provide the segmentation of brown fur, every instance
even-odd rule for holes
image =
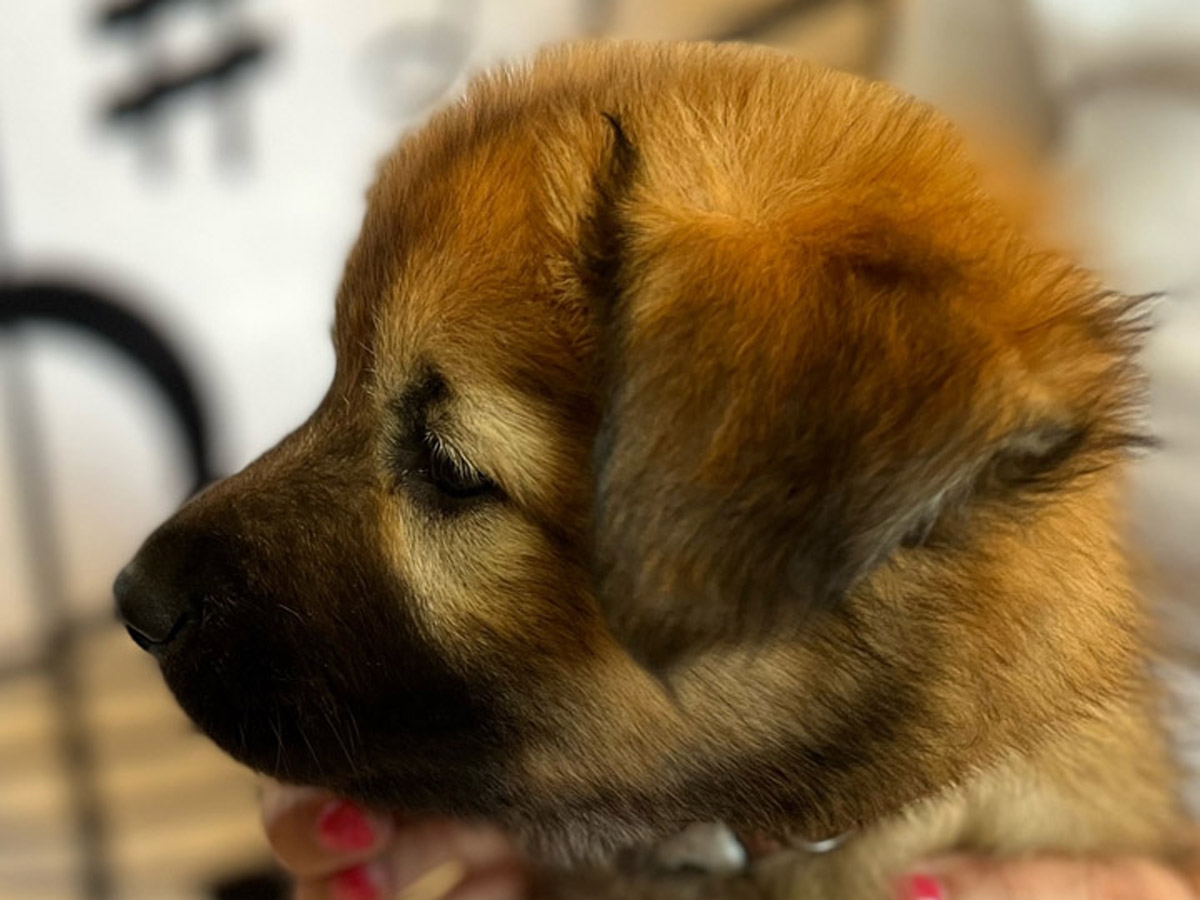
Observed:
[[[826,857],[785,852],[731,881],[644,883],[637,891],[871,899],[916,855],[948,849],[1171,852],[1180,814],[1147,666],[1143,617],[1118,541],[1122,464],[1136,437],[1135,309],[1064,258],[1033,243],[987,195],[952,129],[934,112],[893,90],[762,50],[730,46],[597,44],[548,51],[530,68],[484,78],[384,163],[338,297],[336,379],[314,417],[251,467],[197,497],[148,541],[135,566],[203,592],[203,617],[160,653],[166,678],[186,709],[223,747],[256,768],[398,808],[487,817],[574,851],[622,847],[700,820],[815,838],[857,829],[849,844]],[[497,485],[476,497],[450,498],[431,475],[426,431]],[[634,896],[633,886],[579,881],[574,890]]]

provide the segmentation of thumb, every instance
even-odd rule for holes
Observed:
[[[1035,857],[1005,860],[957,856],[934,860],[920,866],[897,883],[896,896],[902,900],[1196,900],[1177,874],[1149,860],[1137,858],[1094,859],[1071,857]]]

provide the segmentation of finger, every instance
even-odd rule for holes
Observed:
[[[461,863],[450,862],[436,866],[406,886],[398,889],[391,882],[385,866],[380,863],[359,866],[337,873],[329,878],[303,881],[298,884],[294,896],[295,900],[523,900],[527,881],[520,866],[506,865],[480,871],[464,878],[466,871]]]
[[[423,820],[396,827],[391,845],[374,861],[331,873],[327,877],[306,879],[298,887],[298,900],[458,900],[521,900],[527,883],[523,865],[511,843],[498,829],[446,820]]]
[[[479,871],[466,877],[461,883],[445,896],[444,900],[523,900],[528,896],[529,880],[525,867],[519,865],[503,865]]]
[[[327,878],[309,879],[299,881],[293,896],[294,900],[409,900],[402,894],[397,895],[388,880],[386,868],[377,862],[358,865],[338,872]]]
[[[391,849],[383,861],[387,865],[389,883],[403,890],[439,871],[441,881],[445,881],[451,873],[455,873],[454,881],[441,886],[442,894],[488,871],[512,870],[519,871],[522,866],[519,854],[504,833],[494,827],[440,819],[430,819],[408,823],[396,829]]]
[[[1004,861],[958,857],[931,862],[901,882],[898,894],[906,900],[1195,900],[1179,877],[1163,867],[1144,859],[1086,860],[1049,857]]]
[[[284,867],[302,879],[318,879],[368,860],[377,855],[392,838],[394,826],[390,818],[370,813],[349,802],[316,789],[268,783],[264,785],[261,805],[264,828],[273,851]]]

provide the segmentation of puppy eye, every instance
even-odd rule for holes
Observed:
[[[464,499],[480,495],[491,491],[495,485],[487,477],[478,471],[434,449],[430,456],[429,469],[429,480],[445,495],[458,499]]]
[[[482,496],[496,491],[496,484],[480,471],[472,466],[458,454],[448,448],[432,433],[427,432],[425,438],[428,455],[427,473],[430,483],[448,498],[463,500]]]

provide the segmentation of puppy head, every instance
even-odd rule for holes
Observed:
[[[614,45],[578,46],[546,53],[528,70],[486,78],[384,163],[337,300],[335,382],[310,420],[246,470],[198,495],[152,536],[117,582],[119,604],[137,639],[155,653],[180,704],[219,744],[254,768],[380,803],[530,824],[591,842],[643,836],[699,819],[833,834],[945,786],[1121,686],[1133,663],[1134,610],[1111,539],[1110,468],[1128,443],[1127,408],[1135,384],[1128,310],[1061,258],[1030,246],[983,194],[951,130],[932,112],[893,91],[747,47]]]

